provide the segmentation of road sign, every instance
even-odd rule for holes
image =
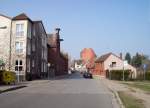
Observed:
[[[127,60],[126,60],[123,62],[125,67],[126,65],[127,67],[128,63]]]
[[[143,64],[143,69],[145,70],[147,68],[147,64]]]

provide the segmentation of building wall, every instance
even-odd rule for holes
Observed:
[[[85,48],[81,51],[80,55],[83,62],[84,63],[94,61],[96,56],[93,50],[94,49],[89,48]]]
[[[133,72],[132,77],[132,78],[136,78],[137,74],[136,76],[136,68],[135,68],[132,66],[128,64],[125,66],[122,65],[124,65],[124,61],[118,57],[112,54],[112,55],[109,56],[105,61],[101,62],[96,62],[95,65],[94,70],[92,74],[95,75],[105,76],[104,77],[106,76],[106,71],[109,70],[122,70],[123,68],[123,66],[125,70],[129,70],[128,69],[132,71]],[[114,66],[112,66],[112,62],[116,62],[116,65]]]
[[[2,59],[4,61],[5,65],[5,69],[8,70],[9,68],[9,60],[10,54],[9,56],[10,52],[9,54],[10,48],[10,33],[11,23],[11,19],[0,15],[0,27],[2,27],[6,26],[8,28],[4,29],[0,29],[0,59]]]
[[[34,73],[32,73],[35,78],[42,78],[47,76],[47,36],[45,32],[44,28],[41,22],[34,22],[33,30],[32,33],[33,31],[32,41],[32,47],[33,47],[34,47],[33,45],[35,45],[35,51],[33,51],[33,48],[32,49],[32,57],[31,61],[32,63],[31,67]]]
[[[25,80],[26,70],[26,62],[27,46],[27,41],[28,43],[27,39],[28,35],[27,31],[28,27],[28,20],[16,20],[12,21],[12,32],[11,37],[12,35],[11,42],[11,70],[14,71],[16,72],[17,75],[18,73],[17,71],[15,71],[15,67],[16,60],[22,60],[23,66],[23,70],[20,72],[19,72],[20,75],[24,76],[23,79],[24,80]],[[16,35],[16,24],[24,24],[24,31],[23,29],[24,33],[24,36],[18,37]],[[18,42],[23,42],[23,53],[20,54],[16,53],[16,47],[15,43]]]
[[[120,58],[113,55],[110,55],[104,62],[104,70],[108,70],[112,69],[116,70],[123,69],[123,60],[120,59]],[[111,62],[116,62],[116,66],[111,68],[110,65],[111,64],[113,63]]]
[[[68,59],[67,59],[64,57],[63,56],[60,51],[60,44],[59,37],[57,33],[50,35],[48,35],[48,45],[49,43],[48,47],[49,45],[48,50],[48,62],[52,65],[55,72],[54,71],[55,76],[63,75],[68,74]]]
[[[0,29],[0,40],[4,40],[0,42],[0,59],[2,59],[6,64],[6,68],[4,69],[8,70],[9,68],[9,58],[11,57],[10,62],[11,60],[11,66],[10,64],[11,71],[12,71],[16,72],[17,76],[19,74],[22,78],[22,80],[25,80],[27,75],[30,75],[30,77],[35,78],[42,78],[47,76],[47,35],[43,25],[42,21],[32,21],[26,16],[22,14],[15,19],[16,18],[11,19],[2,15],[0,15],[0,27],[8,26],[7,27],[6,29]],[[23,24],[23,36],[17,36],[16,33],[16,25],[18,24]],[[16,42],[22,42],[23,44],[23,52],[21,53],[17,53],[16,50],[17,47]],[[16,67],[17,67],[16,64],[19,64],[15,61],[17,60],[21,60],[20,64],[22,64],[22,71],[18,71]],[[10,44],[11,41],[11,46]],[[10,32],[11,30],[11,34]],[[11,35],[11,39],[10,37]],[[11,54],[10,52],[11,50]]]
[[[136,78],[136,68],[135,68],[132,66],[128,64],[126,65],[128,66],[124,66],[124,61],[120,59],[121,58],[114,56],[116,55],[111,55],[105,60],[104,64],[104,68],[105,72],[107,70],[122,70],[123,68],[127,70],[129,69],[129,70],[133,71],[133,78]],[[116,66],[112,67],[110,67],[110,64],[112,64],[112,62],[116,62]]]
[[[97,62],[99,63],[95,63],[95,67],[93,73],[92,74],[94,75],[98,75],[105,76],[104,67],[104,63],[102,62]]]

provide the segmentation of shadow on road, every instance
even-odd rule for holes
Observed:
[[[82,74],[78,73],[80,72],[76,72],[69,75],[61,76],[59,76],[55,77],[54,80],[65,80],[78,79],[83,79]]]

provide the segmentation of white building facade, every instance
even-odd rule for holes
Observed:
[[[23,13],[13,18],[10,18],[6,16],[2,15],[0,15],[0,28],[1,26],[0,33],[0,40],[4,40],[0,42],[0,59],[2,59],[4,61],[5,65],[5,69],[8,70],[15,72],[18,77],[18,80],[23,80],[30,79],[38,77],[42,77],[46,76],[47,68],[47,40],[46,42],[47,37],[42,21],[33,21],[27,16]],[[42,67],[41,65],[42,63]],[[40,68],[39,66],[40,64]]]

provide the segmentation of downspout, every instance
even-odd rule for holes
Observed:
[[[11,68],[11,49],[12,37],[11,39],[12,35],[12,19],[11,19],[10,32],[10,43],[8,44],[10,44],[9,48],[10,46],[9,50],[10,48],[9,53],[9,72]]]

